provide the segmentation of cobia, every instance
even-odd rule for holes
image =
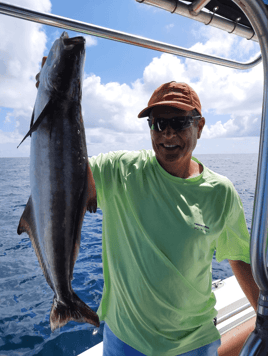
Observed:
[[[69,38],[67,33],[63,32],[60,38],[55,41],[39,76],[40,82],[29,131],[23,140],[30,135],[31,139],[30,166],[30,175],[31,195],[19,223],[17,234],[24,232],[28,233],[47,282],[54,292],[54,297],[50,317],[50,325],[52,331],[72,320],[79,322],[87,322],[99,327],[99,320],[97,314],[88,307],[74,292],[71,285],[74,265],[79,252],[82,223],[85,211],[95,212],[97,207],[95,184],[88,160],[84,126],[81,111],[82,82],[85,53],[85,39],[81,37]]]

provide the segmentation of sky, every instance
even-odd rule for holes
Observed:
[[[199,95],[202,106],[202,113],[206,120],[204,130],[195,150],[195,154],[230,153],[258,153],[263,89],[263,68],[261,64],[247,71],[236,70],[151,50],[128,45],[101,38],[86,35],[86,57],[83,87],[82,108],[89,156],[116,150],[138,150],[151,148],[150,134],[146,119],[138,119],[137,115],[146,106],[153,92],[159,85],[173,80],[187,83],[193,87]],[[180,46],[205,53],[244,62],[251,60],[260,52],[258,44],[160,9],[130,0],[77,0],[76,2],[67,0],[13,0],[6,2],[38,11],[50,13]],[[35,76],[40,70],[42,57],[47,55],[53,43],[63,33],[62,29],[13,18],[0,13],[0,157],[30,157],[30,137],[17,149],[18,145],[29,129],[30,121],[37,92],[35,85]],[[67,31],[70,37],[82,35],[75,32]]]

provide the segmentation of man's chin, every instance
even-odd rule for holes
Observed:
[[[167,154],[156,155],[156,157],[159,163],[161,163],[160,162],[164,164],[165,163],[176,163],[179,159],[183,157],[183,154],[165,153]]]

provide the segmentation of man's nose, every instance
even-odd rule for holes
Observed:
[[[164,137],[169,138],[169,139],[176,135],[176,131],[172,128],[171,128],[169,124],[168,124],[166,128],[163,132]]]

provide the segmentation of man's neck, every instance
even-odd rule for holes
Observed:
[[[190,156],[190,160],[189,158],[175,162],[165,162],[163,163],[158,161],[161,166],[165,170],[170,174],[176,177],[187,179],[187,178],[191,178],[191,176],[195,176],[200,174],[203,170],[202,165],[201,165],[194,161],[193,161]]]

